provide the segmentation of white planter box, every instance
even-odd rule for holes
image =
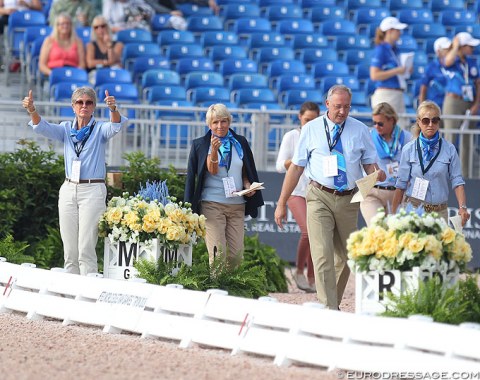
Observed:
[[[391,292],[397,296],[405,292],[417,290],[420,282],[438,275],[446,286],[451,286],[457,282],[459,275],[459,270],[457,266],[452,270],[446,272],[434,271],[421,271],[419,267],[414,267],[412,271],[402,272],[398,270],[384,271],[382,274],[374,271],[370,272],[359,272],[355,274],[356,278],[355,291],[356,295],[356,299],[355,303],[356,313],[376,314],[385,311],[386,305],[389,301],[386,293]]]
[[[178,271],[179,267],[182,262],[190,266],[192,265],[192,245],[180,245],[178,249],[174,250],[170,250],[161,243],[159,243],[157,239],[153,239],[153,243],[147,248],[144,243],[130,243],[120,242],[111,244],[109,239],[105,237],[104,250],[104,277],[116,279],[128,279],[132,277],[137,277],[138,271],[133,267],[134,260],[147,259],[156,262],[163,254],[165,262],[176,261],[177,264],[173,271],[173,275]]]

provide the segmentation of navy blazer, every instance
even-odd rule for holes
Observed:
[[[203,189],[205,176],[207,172],[207,166],[206,162],[211,140],[211,131],[209,130],[204,136],[196,139],[193,142],[189,156],[186,183],[184,197],[184,201],[188,202],[192,204],[192,210],[197,213],[200,213],[200,206],[201,196]],[[259,182],[259,180],[254,161],[253,154],[245,137],[239,135],[230,129],[230,131],[241,145],[244,153],[243,164],[248,179],[250,183]],[[264,205],[263,197],[261,191],[257,190],[253,196],[249,197],[245,197],[246,202],[245,209],[245,215],[249,215],[254,218],[258,216],[258,208]]]

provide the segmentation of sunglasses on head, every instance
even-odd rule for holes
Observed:
[[[441,119],[440,118],[440,117],[426,118],[427,117],[420,119],[420,122],[424,125],[429,125],[431,123],[435,125],[439,123]]]
[[[99,25],[93,26],[94,30],[96,30],[100,28],[106,28],[107,26],[106,24],[103,24]]]
[[[379,127],[383,127],[384,125],[384,123],[383,122],[379,122],[373,121],[373,125],[375,125],[373,126],[378,125]]]
[[[75,100],[75,105],[80,106],[91,106],[95,103],[91,100],[88,100],[84,102],[83,100],[77,100],[76,102]]]

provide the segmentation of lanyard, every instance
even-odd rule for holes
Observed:
[[[81,141],[80,147],[77,142],[72,143],[74,144],[74,149],[78,159],[79,157],[79,156],[83,150],[86,143],[93,131],[93,130],[96,123],[95,120],[90,127],[87,128],[90,128],[90,132],[85,139]]]
[[[420,163],[421,169],[424,176],[429,170],[433,164],[434,162],[438,157],[440,153],[442,144],[442,139],[439,140],[439,148],[437,154],[430,161],[427,167],[425,168],[424,169],[423,155],[421,149],[420,140],[421,139],[417,138],[417,152]]]
[[[469,83],[469,66],[467,61],[465,61],[465,64],[460,63],[460,66],[463,72],[464,81],[467,86]]]
[[[229,142],[230,146],[230,152],[227,156],[227,164],[226,168],[227,172],[227,175],[228,177],[228,173],[231,166],[232,156],[233,153],[232,150],[233,147],[231,142]],[[218,153],[221,157],[222,161],[225,161],[225,159],[223,155],[220,150],[218,150]]]
[[[324,120],[323,118],[324,122],[325,131],[329,148],[330,152],[331,152],[337,143],[340,138],[344,128],[346,121],[344,121],[340,127],[339,131],[335,137],[334,141],[331,140],[329,128],[325,117]]]

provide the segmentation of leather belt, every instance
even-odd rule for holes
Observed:
[[[447,91],[446,96],[447,96],[451,97],[455,99],[463,100],[463,97],[460,95],[454,93],[448,92]]]
[[[432,204],[426,203],[414,198],[409,197],[405,197],[405,202],[410,202],[413,206],[417,207],[421,205],[427,213],[428,212],[437,212],[442,211],[448,208],[448,204],[447,203],[437,204]]]
[[[386,186],[374,185],[374,188],[385,190],[387,190],[391,191],[396,190],[396,187],[394,186]]]
[[[344,196],[351,195],[357,192],[358,188],[354,188],[349,190],[341,191],[329,188],[311,179],[310,184],[313,186],[326,192],[336,195],[340,196]]]
[[[79,182],[74,181],[68,178],[67,178],[64,180],[71,183],[80,184],[84,184],[101,183],[105,183],[105,180],[103,179],[84,179],[79,180]]]

